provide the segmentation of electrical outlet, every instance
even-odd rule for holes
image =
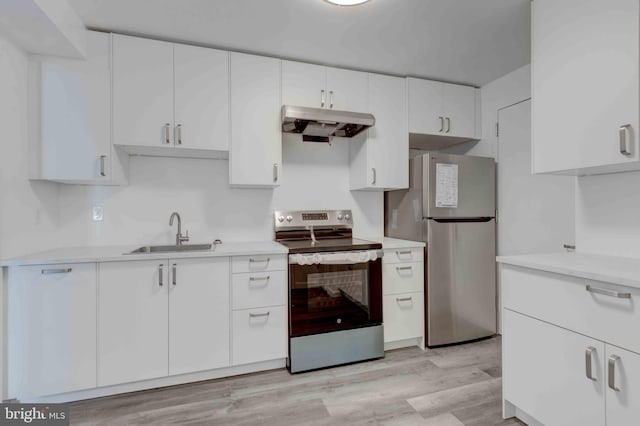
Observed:
[[[101,206],[93,206],[92,211],[92,215],[93,221],[102,221],[103,219],[103,207]]]

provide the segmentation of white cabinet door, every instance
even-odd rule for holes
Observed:
[[[605,424],[605,404],[604,400],[605,376],[604,366],[605,352],[604,343],[532,318],[504,309],[503,314],[503,392],[504,398],[544,424],[559,426],[601,426]],[[587,350],[591,350],[591,373],[594,380],[587,378]]]
[[[288,344],[287,333],[287,310],[285,306],[263,308],[233,311],[233,338],[233,365],[238,365],[278,359],[287,357]]]
[[[624,426],[636,424],[640,418],[640,355],[608,344],[606,347],[607,378],[606,399],[606,426]],[[613,382],[610,381],[609,371],[612,371]],[[613,364],[610,370],[607,365],[611,362]]]
[[[326,68],[322,66],[290,61],[282,61],[282,105],[301,106],[319,108],[323,108],[328,106],[328,94],[326,88]]]
[[[281,110],[281,61],[276,59],[232,52],[230,56],[231,66],[231,140],[229,165],[230,171],[230,184],[234,186],[257,187],[274,187],[279,186],[282,175],[281,161],[282,157]]]
[[[384,338],[384,342],[390,342],[414,338],[423,336],[424,312],[424,292],[414,292],[401,294],[387,295],[383,297]]]
[[[420,134],[440,134],[444,132],[444,119],[443,96],[444,92],[443,83],[427,80],[412,78],[407,78],[408,83],[409,115],[409,132]]]
[[[229,143],[229,52],[193,46],[174,44],[175,112],[174,144],[176,148],[228,151]]]
[[[165,261],[151,260],[149,261],[109,262],[99,264],[98,369],[98,386],[104,386],[168,376],[168,263]]]
[[[561,172],[569,174],[601,173],[639,168],[639,91],[640,3],[635,0],[612,0],[603,2],[599,0],[536,0],[532,5],[532,97],[533,141],[532,148],[534,173],[548,173]],[[620,137],[626,139],[629,156],[620,152]]]
[[[229,292],[229,257],[217,257],[205,259],[182,259],[169,261],[169,375],[174,375],[229,366],[229,331],[230,327],[229,310],[230,303]]]
[[[328,96],[326,107],[331,109],[347,111],[364,112],[368,112],[368,73],[336,68],[326,67]]]
[[[468,138],[472,138],[476,137],[475,133],[476,125],[476,95],[477,89],[467,86],[443,83],[443,114],[445,118],[445,135],[450,136]]]
[[[9,391],[12,397],[23,398],[33,396],[44,396],[96,387],[96,263],[87,264],[46,265],[11,268],[10,272],[8,334]]]
[[[50,180],[92,182],[99,183],[111,180],[111,124],[110,119],[111,109],[110,38],[108,34],[89,31],[86,35],[87,39],[87,60],[76,60],[53,58],[46,58],[41,64],[41,144],[40,148],[41,174],[40,178]]]
[[[163,147],[173,147],[173,110],[174,102],[173,81],[173,43],[120,35],[113,35],[113,143],[119,145]]]

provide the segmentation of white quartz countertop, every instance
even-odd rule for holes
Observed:
[[[540,254],[509,256],[497,256],[498,263],[529,268],[587,279],[612,283],[632,287],[640,288],[640,259],[618,257],[595,254],[574,252],[564,252],[560,253]]]
[[[355,238],[371,241],[378,242],[382,243],[384,249],[412,248],[417,247],[424,247],[427,245],[423,242],[415,241],[399,239],[387,237],[377,237],[359,236]]]
[[[273,241],[258,241],[256,242],[225,242],[215,246],[214,250],[189,252],[171,252],[147,254],[126,254],[142,245],[120,246],[90,247],[62,248],[49,250],[1,261],[0,267],[6,266],[76,263],[145,260],[195,258],[218,257],[249,255],[282,254],[287,254],[289,249]]]

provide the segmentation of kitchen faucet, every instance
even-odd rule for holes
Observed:
[[[181,220],[179,213],[175,212],[174,211],[171,215],[169,225],[172,226],[173,224],[174,217],[178,218],[177,219],[177,227],[176,242],[176,246],[180,246],[183,242],[187,242],[189,241],[189,237],[188,230],[186,231],[186,235],[184,236],[182,235]]]

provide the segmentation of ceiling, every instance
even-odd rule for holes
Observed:
[[[356,7],[336,7],[322,0],[69,0],[87,26],[91,28],[211,46],[221,48],[341,67],[405,76],[412,76],[472,85],[481,86],[530,62],[530,0],[375,0]]]

